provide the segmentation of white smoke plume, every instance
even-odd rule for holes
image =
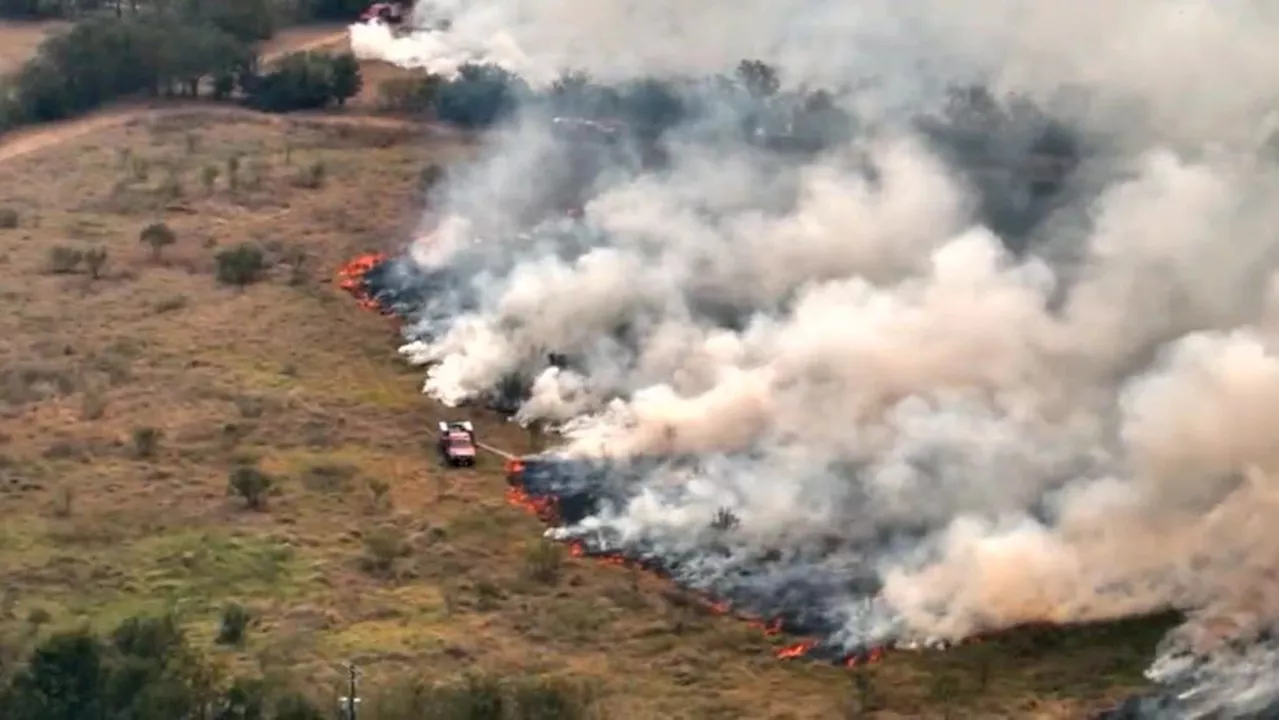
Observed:
[[[910,545],[866,549],[880,584],[875,623],[857,597],[842,610],[851,646],[888,632],[952,638],[1032,621],[1086,622],[1173,607],[1189,611],[1197,625],[1276,628],[1278,549],[1277,171],[1274,154],[1260,151],[1275,123],[1277,100],[1277,6],[1248,0],[902,2],[814,0],[672,2],[666,0],[492,0],[468,5],[419,3],[418,13],[448,12],[451,30],[393,36],[381,26],[353,26],[353,43],[363,56],[447,74],[469,60],[496,62],[539,84],[572,66],[605,80],[729,71],[743,57],[777,63],[785,84],[864,89],[843,97],[868,129],[851,142],[806,163],[777,163],[747,148],[673,140],[667,169],[608,185],[585,206],[590,248],[569,258],[544,242],[496,239],[455,219],[447,247],[414,251],[436,266],[465,269],[478,299],[404,354],[430,366],[424,392],[454,405],[477,397],[554,351],[575,355],[573,367],[542,370],[517,417],[560,424],[569,455],[697,452],[707,460],[682,493],[646,492],[566,533],[600,530],[689,552],[717,507],[733,510],[743,543],[776,548],[782,537],[873,538],[878,528],[920,528]],[[978,213],[980,191],[905,118],[937,109],[941,87],[970,81],[1021,94],[1051,108],[1107,150],[1079,173],[1064,202],[1019,251]],[[476,170],[447,189],[447,207],[501,210],[524,200],[540,169],[529,143],[546,139],[531,122],[499,138]],[[1275,696],[1274,647],[1270,673],[1244,675],[1226,654],[1199,692],[1199,708],[1220,707],[1245,684]],[[735,322],[710,323],[708,308],[728,309]]]

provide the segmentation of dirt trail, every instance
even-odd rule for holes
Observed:
[[[121,125],[136,119],[199,111],[204,112],[246,115],[258,113],[229,106],[219,106],[197,103],[150,102],[106,109],[80,117],[17,130],[0,138],[0,163],[10,161],[42,149],[84,136],[96,130]],[[264,63],[269,63],[288,53],[332,47],[346,41],[348,35],[345,30],[305,41],[281,46],[261,56]],[[410,122],[387,118],[344,116],[327,117],[313,115],[305,116],[308,121],[341,124],[379,125],[389,127],[410,127]]]

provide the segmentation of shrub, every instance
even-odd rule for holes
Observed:
[[[104,393],[98,387],[90,387],[85,390],[82,399],[82,417],[86,420],[95,420],[99,419],[104,415],[107,405],[107,401]]]
[[[378,85],[378,107],[382,110],[392,112],[417,113],[426,113],[434,110],[438,93],[441,87],[447,82],[445,78],[434,74],[422,76],[395,78],[383,82]]]
[[[241,465],[231,471],[228,482],[228,494],[237,495],[244,499],[249,509],[258,510],[265,508],[268,494],[274,484],[271,477],[255,467],[248,465]]]
[[[334,99],[340,107],[350,98],[358,94],[363,86],[363,80],[360,72],[359,63],[353,53],[345,52],[332,57],[330,68],[331,93]]]
[[[327,169],[323,162],[317,161],[298,172],[294,179],[294,186],[307,189],[318,189],[323,187],[326,176]]]
[[[147,226],[139,233],[139,242],[148,245],[151,249],[153,261],[159,261],[164,248],[176,243],[176,235],[170,227],[160,221]]]
[[[266,74],[253,76],[245,85],[248,103],[251,107],[270,112],[286,112],[297,110],[321,108],[335,101],[341,104],[358,92],[362,84],[358,63],[350,53],[333,56],[324,53],[303,51],[289,54],[280,60],[275,70]]]
[[[84,259],[84,253],[79,249],[59,245],[51,248],[48,252],[48,267],[50,272],[56,274],[71,274],[77,272]]]
[[[248,627],[252,618],[250,612],[244,607],[237,603],[231,603],[223,609],[215,642],[225,645],[238,645],[242,644]]]
[[[363,568],[369,573],[384,575],[390,574],[398,560],[409,555],[411,550],[403,531],[397,527],[390,525],[383,525],[365,533],[362,537],[364,552],[361,562]]]
[[[528,93],[528,88],[519,77],[495,65],[468,64],[461,67],[457,78],[443,83],[437,91],[434,104],[436,116],[442,121],[470,128],[477,128],[490,126],[508,117],[516,108],[521,97]]]
[[[201,181],[206,193],[212,193],[216,188],[216,182],[220,172],[218,167],[214,165],[207,165],[202,168],[201,175]]]
[[[258,281],[266,268],[265,254],[262,249],[255,244],[246,242],[219,252],[215,256],[217,280],[221,283],[238,287],[243,287]]]
[[[68,486],[63,486],[58,488],[53,503],[53,513],[56,517],[65,518],[72,516],[74,505],[74,490]]]
[[[99,247],[94,247],[84,253],[84,261],[92,279],[99,279],[108,258],[108,254],[105,248]]]
[[[470,674],[459,681],[429,684],[423,682],[401,683],[371,697],[373,716],[387,718],[506,718],[512,720],[583,720],[593,716],[596,701],[592,686],[554,678],[531,677],[503,678],[491,675]]]
[[[428,192],[445,179],[446,175],[444,168],[436,164],[431,164],[419,171],[418,180],[418,188],[420,192]]]
[[[149,459],[155,456],[162,435],[161,431],[153,427],[142,427],[134,429],[132,437],[135,457],[142,459]]]
[[[12,229],[18,227],[19,223],[19,214],[14,208],[0,208],[0,229]]]
[[[548,585],[555,584],[559,580],[563,564],[563,553],[561,548],[558,544],[543,540],[529,547],[525,555],[525,573],[531,579]]]

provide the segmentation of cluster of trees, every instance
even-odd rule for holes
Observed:
[[[319,704],[278,675],[227,677],[223,667],[192,644],[173,615],[129,618],[104,638],[84,629],[53,633],[37,645],[20,665],[0,664],[0,716],[7,720],[336,720],[343,713],[336,698]],[[595,700],[590,686],[552,679],[473,676],[456,683],[401,683],[378,689],[360,704],[359,716],[383,720],[417,720],[426,716],[443,720],[578,720],[591,716]],[[234,603],[224,610],[215,642],[238,646],[251,622],[249,611]]]
[[[284,57],[272,72],[265,74],[248,74],[241,78],[241,88],[250,107],[269,112],[285,112],[293,110],[318,109],[333,103],[341,105],[360,91],[363,83],[358,62],[350,52],[334,55],[312,52],[298,52]]]
[[[334,56],[302,52],[286,57],[270,72],[262,73],[255,45],[273,34],[278,25],[278,9],[266,0],[174,0],[125,12],[92,14],[77,21],[68,31],[53,36],[41,45],[34,57],[0,87],[0,130],[23,124],[71,117],[122,97],[135,95],[196,97],[203,93],[215,99],[243,98],[250,106],[271,111],[317,108],[332,103],[340,104],[360,91],[361,81],[357,60],[350,53]]]
[[[54,720],[148,718],[214,718],[221,720],[273,717],[282,720],[320,720],[327,715],[301,694],[269,687],[259,678],[236,678],[227,683],[214,663],[192,646],[180,625],[171,616],[130,618],[121,624],[108,637],[102,638],[85,629],[55,633],[34,648],[24,665],[4,678],[0,688],[0,716],[10,720]]]
[[[704,126],[707,133],[730,133],[765,145],[821,148],[850,133],[852,118],[836,106],[833,95],[826,91],[783,91],[776,69],[758,60],[744,60],[733,75],[707,78],[646,78],[615,85],[596,82],[583,72],[567,72],[545,92],[534,92],[521,77],[494,65],[465,65],[453,79],[434,75],[390,81],[379,88],[384,109],[430,115],[440,121],[471,128],[483,128],[508,118],[518,107],[556,117],[567,117],[600,123],[621,123],[632,135],[651,141],[677,125]],[[734,118],[727,125],[722,118]]]
[[[0,18],[13,19],[78,19],[91,14],[109,13],[119,16],[149,12],[168,13],[186,11],[197,4],[227,16],[234,15],[260,24],[269,23],[274,26],[321,19],[332,20],[355,18],[369,4],[363,0],[203,0],[91,0],[0,0]]]

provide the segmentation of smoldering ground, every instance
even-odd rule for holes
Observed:
[[[783,93],[804,84],[829,88],[857,131],[811,154],[774,154],[743,132],[743,108],[724,82],[683,82],[680,93],[697,96],[702,110],[662,135],[660,167],[617,158],[593,174],[581,221],[553,217],[520,234],[508,231],[564,157],[540,113],[526,113],[497,135],[480,163],[455,177],[434,200],[454,217],[410,251],[418,273],[448,284],[413,303],[409,358],[430,365],[424,391],[448,403],[466,402],[522,375],[529,394],[516,417],[558,425],[567,456],[694,454],[698,464],[657,469],[618,489],[558,534],[672,559],[682,581],[767,603],[802,596],[837,645],[852,649],[902,636],[950,638],[1033,621],[1090,621],[1172,607],[1188,611],[1190,627],[1215,630],[1175,635],[1161,658],[1198,657],[1182,715],[1243,712],[1276,696],[1276,673],[1242,671],[1277,662],[1272,643],[1229,652],[1229,643],[1275,631],[1277,599],[1277,170],[1265,140],[1276,130],[1276,9],[1258,2],[984,3],[979,4],[779,1],[752,4],[511,1],[454,7],[450,33],[385,39],[387,58],[439,70],[493,55],[540,86],[569,66],[613,84],[726,71],[746,56],[777,66]],[[1047,155],[1071,160],[1044,188],[1035,163]],[[990,89],[994,108],[947,91],[974,85]],[[737,520],[726,531],[707,532],[721,509]],[[548,366],[551,351],[570,361]]]

